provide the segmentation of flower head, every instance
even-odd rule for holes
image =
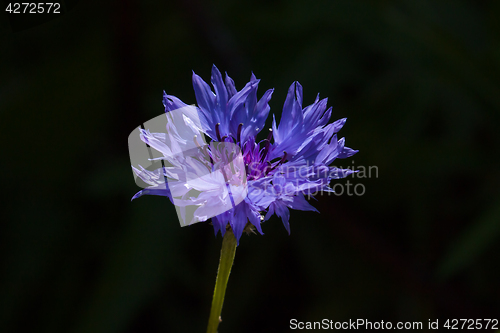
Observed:
[[[281,218],[286,229],[290,232],[289,220],[290,214],[289,209],[317,211],[303,196],[319,191],[334,192],[328,185],[331,180],[345,177],[355,171],[330,167],[334,159],[352,156],[358,151],[346,147],[344,138],[337,140],[337,133],[345,123],[345,118],[328,124],[333,109],[327,107],[327,98],[319,100],[319,94],[313,104],[302,107],[302,86],[296,81],[289,88],[279,125],[274,117],[266,139],[256,143],[256,136],[263,129],[270,110],[269,102],[274,89],[267,90],[260,99],[256,98],[259,81],[252,73],[250,80],[241,90],[237,90],[233,81],[227,74],[224,81],[217,67],[213,66],[211,80],[214,90],[202,79],[193,72],[193,84],[198,107],[187,105],[174,96],[164,94],[163,101],[168,120],[166,127],[167,133],[152,133],[146,129],[141,130],[140,137],[147,144],[159,152],[164,165],[154,170],[134,168],[135,173],[150,186],[136,194],[133,199],[146,194],[168,196],[189,224],[211,219],[216,235],[219,230],[224,234],[229,224],[238,241],[244,229],[252,226],[263,235],[261,223],[275,214]],[[207,137],[208,145],[203,137]]]

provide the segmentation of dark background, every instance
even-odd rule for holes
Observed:
[[[348,166],[377,166],[379,177],[348,179],[366,187],[364,196],[324,196],[314,203],[321,213],[292,211],[290,237],[277,217],[263,224],[264,235],[242,236],[228,287],[220,332],[288,332],[290,318],[302,321],[365,319],[375,321],[422,321],[458,318],[500,318],[500,213],[498,135],[500,96],[500,1],[389,1],[258,1],[237,3],[232,1],[126,1],[82,1],[62,16],[38,26],[14,32],[3,16],[0,46],[1,181],[0,272],[0,332],[202,332],[206,329],[221,243],[208,222],[181,229],[173,207],[166,198],[149,196],[130,202],[137,189],[131,172],[127,143],[128,134],[141,123],[162,113],[162,89],[190,104],[195,102],[191,81],[192,69],[208,81],[212,64],[229,73],[241,90],[253,71],[261,80],[259,94],[276,87],[270,109],[279,117],[288,86],[296,79],[304,86],[304,106],[312,103],[318,91],[334,107],[333,119],[349,117],[340,135],[347,137],[347,145],[361,151],[351,159],[340,161]]]

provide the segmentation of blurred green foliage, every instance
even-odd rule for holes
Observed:
[[[207,323],[221,241],[206,222],[180,229],[173,206],[165,198],[145,197],[129,202],[136,189],[128,161],[127,136],[136,126],[164,111],[161,102],[163,89],[189,103],[195,103],[190,77],[192,69],[208,81],[212,63],[230,74],[240,89],[253,71],[262,80],[260,92],[276,87],[270,106],[278,119],[288,86],[297,79],[304,87],[304,103],[311,103],[318,92],[334,107],[334,119],[349,117],[342,134],[349,146],[361,151],[342,166],[378,166],[378,177],[347,179],[367,187],[364,196],[320,196],[314,204],[322,213],[292,212],[290,237],[276,217],[262,225],[265,235],[244,236],[238,248],[222,315],[221,332],[288,332],[290,318],[303,321],[363,319],[391,321],[461,318],[497,318],[500,308],[499,267],[500,236],[498,134],[500,99],[500,1],[453,0],[301,1],[259,1],[239,3],[226,0],[161,2],[128,0],[105,3],[94,1],[82,2],[59,19],[13,34],[4,20],[1,26],[0,109],[2,117],[2,154],[3,216],[0,228],[0,332],[203,332]]]

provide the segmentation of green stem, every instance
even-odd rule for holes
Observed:
[[[211,310],[208,324],[207,333],[216,333],[218,325],[221,320],[220,317],[225,294],[226,288],[232,265],[233,265],[237,242],[231,229],[230,229],[225,232],[222,244],[220,260],[214,292]]]

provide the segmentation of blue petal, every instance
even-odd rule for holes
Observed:
[[[209,86],[203,79],[193,72],[193,78],[192,76],[193,86],[198,106],[210,120],[212,127],[217,123],[220,123],[220,119],[218,113],[214,112],[215,108],[216,98],[214,94],[211,90]]]
[[[338,120],[333,123],[334,127],[334,133],[336,133],[340,131],[340,130],[344,125],[347,119],[348,118],[343,118]]]
[[[244,202],[242,202],[234,209],[234,213],[233,218],[229,221],[238,245],[239,245],[239,240],[246,225],[248,219],[245,210],[245,206]]]
[[[219,220],[216,216],[212,217],[212,222],[214,229],[215,237],[219,231],[219,230],[221,231],[221,235],[224,236],[226,228],[227,222],[227,220],[225,224],[220,218]]]
[[[242,142],[245,142],[249,136],[255,136],[262,130],[264,126],[270,110],[269,102],[275,89],[268,89],[250,112],[251,118],[247,122],[247,126],[244,126],[244,130],[242,131],[241,138]]]
[[[165,112],[173,111],[184,107],[188,105],[186,104],[176,97],[171,95],[167,95],[165,91],[163,91],[163,104],[165,108]]]
[[[132,197],[131,201],[140,197],[144,195],[150,195],[167,196],[172,202],[172,197],[170,191],[166,188],[163,187],[159,188],[148,187],[148,188],[142,190],[138,192]]]
[[[258,86],[259,80],[258,80],[247,83],[243,89],[238,92],[230,99],[228,103],[228,107],[230,114],[231,130],[233,135],[236,136],[237,130],[240,123],[244,123],[244,126],[250,126],[249,121],[250,119],[245,107],[245,104],[249,102],[248,100],[251,99],[250,95],[255,94],[257,90]]]
[[[269,207],[269,209],[265,216],[265,221],[269,220],[269,219],[274,213],[274,203],[272,203]]]
[[[296,210],[309,211],[319,212],[317,209],[308,203],[303,194],[299,193],[299,194],[293,197],[293,201],[288,203],[287,206],[291,208]]]
[[[283,224],[288,232],[289,235],[290,233],[290,227],[289,222],[290,214],[289,210],[286,206],[286,205],[279,201],[277,201],[273,203],[276,215],[282,219]]]
[[[309,106],[304,109],[304,125],[306,128],[306,133],[314,129],[327,123],[330,117],[324,117],[325,111],[327,104],[328,99],[326,98],[313,104]]]
[[[214,86],[216,97],[216,108],[220,115],[223,124],[228,125],[229,115],[227,111],[228,94],[225,86],[220,72],[215,65],[213,65],[211,79],[212,85]]]
[[[226,71],[226,73],[225,84],[227,89],[228,97],[229,98],[231,98],[237,92],[234,81],[228,75]]]
[[[247,96],[245,103],[246,112],[247,116],[251,116],[253,114],[255,107],[257,103],[257,92],[258,84],[253,86],[251,88]]]
[[[218,224],[216,229],[221,231],[221,235],[224,236],[226,231],[226,227],[227,225],[233,217],[233,209],[230,210],[218,215],[215,218],[215,222]],[[214,225],[214,229],[216,227],[215,223]],[[214,217],[211,218],[214,219]]]
[[[333,179],[340,179],[344,178],[353,173],[358,171],[354,171],[351,169],[343,169],[334,167],[330,169],[330,178]]]
[[[263,236],[263,232],[261,226],[261,216],[259,212],[253,209],[250,205],[246,204],[244,205],[246,212],[246,217],[247,215],[249,221],[255,226],[258,232]]]
[[[346,147],[344,147],[342,151],[342,152],[336,157],[341,159],[349,157],[360,151],[358,150],[354,150],[350,148]]]
[[[286,133],[290,136],[293,128],[297,126],[301,126],[303,121],[302,106],[302,86],[298,82],[294,82],[289,88],[287,96],[284,105],[282,115],[278,129],[280,133]]]

